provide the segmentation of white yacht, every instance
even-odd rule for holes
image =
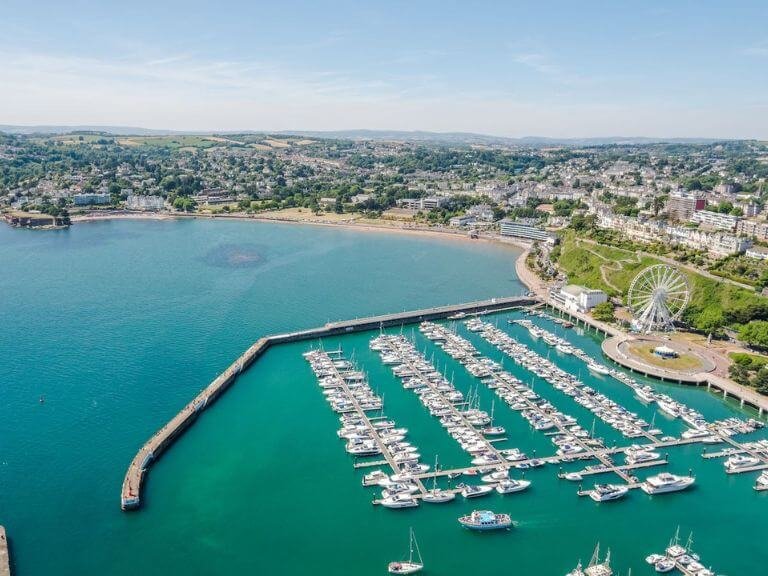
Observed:
[[[664,472],[658,475],[649,477],[640,486],[643,491],[650,495],[679,491],[687,489],[694,484],[695,478],[691,476],[677,476],[673,474]]]
[[[610,369],[606,366],[601,364],[594,361],[589,361],[587,364],[587,368],[592,372],[602,375],[606,375],[610,374]]]
[[[758,458],[747,455],[733,455],[726,460],[724,465],[727,472],[732,473],[736,472],[742,469],[752,467],[760,464],[761,462]]]
[[[466,499],[478,497],[483,496],[489,494],[493,490],[493,486],[483,485],[465,485],[461,491],[461,495]]]
[[[649,386],[635,388],[635,395],[643,402],[648,404],[652,403],[656,400],[654,390]]]
[[[382,506],[393,509],[416,507],[419,505],[417,500],[410,494],[396,494],[380,501]]]
[[[508,494],[522,491],[526,489],[530,486],[531,482],[532,481],[526,480],[505,479],[499,482],[495,489],[499,494]]]
[[[764,491],[768,490],[768,471],[764,471],[758,478],[754,487],[755,491]]]
[[[664,400],[657,402],[657,403],[661,411],[670,416],[674,418],[678,418],[680,414],[678,406],[677,407],[676,403]]]
[[[589,497],[596,502],[601,502],[615,500],[622,498],[629,492],[629,487],[624,485],[608,484],[596,484],[593,490],[589,491]]]
[[[656,460],[660,458],[660,454],[656,452],[643,450],[628,452],[626,456],[626,461],[631,464]]]

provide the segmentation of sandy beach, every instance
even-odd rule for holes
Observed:
[[[248,215],[248,214],[162,213],[114,211],[95,212],[71,216],[72,223],[77,224],[110,220],[134,219],[139,220],[167,220],[193,218],[201,218],[293,224],[333,227],[366,232],[385,232],[435,237],[445,239],[474,242],[489,242],[527,250],[531,245],[522,240],[503,237],[497,234],[481,233],[477,238],[471,238],[467,232],[444,227],[440,228],[420,226],[397,220],[375,220],[328,213],[315,216],[312,212],[298,212],[294,209]]]

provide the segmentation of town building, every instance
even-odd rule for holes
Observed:
[[[467,214],[453,217],[449,220],[449,225],[452,227],[462,227],[470,225],[475,223],[476,221],[475,217]]]
[[[705,199],[694,194],[672,193],[669,198],[666,205],[666,210],[669,216],[681,221],[685,221],[690,220],[694,212],[704,209],[706,204]]]
[[[560,289],[560,291],[552,294],[552,298],[561,303],[566,309],[582,313],[586,313],[595,306],[608,300],[607,294],[601,290],[588,288],[576,285],[566,285]]]
[[[738,234],[764,241],[768,240],[768,222],[752,220],[740,220],[737,225],[736,231]]]
[[[160,196],[134,195],[129,195],[126,200],[126,208],[130,210],[147,211],[154,211],[163,210],[165,203],[164,198]]]
[[[698,210],[693,213],[690,219],[690,221],[699,223],[714,228],[723,230],[734,231],[739,221],[738,216],[705,210]]]
[[[494,213],[493,209],[490,205],[486,204],[479,204],[469,208],[466,212],[467,215],[473,217],[478,220],[486,222],[493,222],[494,218]]]
[[[543,241],[554,244],[555,240],[553,236],[545,230],[526,221],[504,219],[500,221],[500,235],[506,236],[522,238],[530,240]]]
[[[111,203],[111,195],[108,193],[81,193],[73,195],[73,202],[75,206],[98,205],[105,205]]]
[[[745,251],[745,255],[749,257],[761,260],[768,260],[768,248],[760,246],[752,246]]]
[[[431,197],[426,197],[414,199],[412,198],[401,199],[397,200],[398,207],[414,210],[430,210],[442,207],[446,205],[449,198],[437,196],[433,196]]]

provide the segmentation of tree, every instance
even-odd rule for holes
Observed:
[[[603,322],[611,322],[615,320],[614,309],[614,305],[610,301],[606,301],[598,304],[594,306],[591,312],[594,319]]]
[[[762,348],[768,348],[768,321],[754,320],[740,327],[739,332],[739,339],[749,344],[750,345]]]

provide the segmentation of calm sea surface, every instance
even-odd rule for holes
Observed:
[[[512,249],[485,244],[300,226],[186,220],[163,222],[109,222],[78,225],[69,230],[46,233],[0,228],[0,522],[9,530],[17,575],[286,574],[353,575],[386,573],[386,562],[400,558],[406,549],[409,525],[415,529],[430,575],[482,574],[563,575],[580,559],[587,560],[597,541],[611,548],[617,573],[651,574],[642,558],[663,549],[678,524],[684,537],[693,529],[695,546],[707,564],[730,576],[765,574],[764,520],[768,496],[751,490],[755,475],[726,476],[720,460],[702,460],[699,445],[670,450],[670,472],[697,472],[697,486],[691,492],[652,498],[636,490],[625,501],[599,505],[575,495],[576,485],[556,479],[556,470],[547,467],[525,475],[534,483],[527,493],[395,512],[370,505],[374,491],[365,489],[335,433],[338,424],[302,355],[309,342],[270,349],[158,462],[149,476],[142,509],[131,514],[119,511],[120,484],[127,465],[141,443],[259,336],[346,318],[520,293]],[[341,345],[368,372],[372,385],[384,394],[388,415],[407,428],[427,463],[437,455],[445,466],[467,464],[467,456],[367,347],[372,334],[356,334],[323,342],[326,347]],[[509,439],[502,445],[545,456],[555,451],[547,436],[531,430],[520,416],[499,403],[496,421],[507,428]],[[649,420],[654,414],[617,381],[592,376],[580,360],[551,353],[552,360]],[[458,528],[457,516],[478,506],[508,512],[519,522],[512,533],[477,535]],[[656,384],[658,388],[701,410],[711,420],[745,412],[702,390]],[[418,344],[465,393],[478,383],[464,368],[415,332]],[[537,392],[590,427],[593,415],[541,380],[533,380]],[[599,340],[535,320],[599,357]],[[510,333],[545,356],[548,349],[502,315],[491,317]],[[499,361],[503,355],[460,326],[459,330],[484,353]],[[669,434],[680,434],[682,426],[657,414],[656,423]],[[599,420],[595,431],[611,442],[620,438]],[[506,360],[505,367],[528,382],[532,376]],[[482,407],[489,409],[493,394],[480,386]]]

